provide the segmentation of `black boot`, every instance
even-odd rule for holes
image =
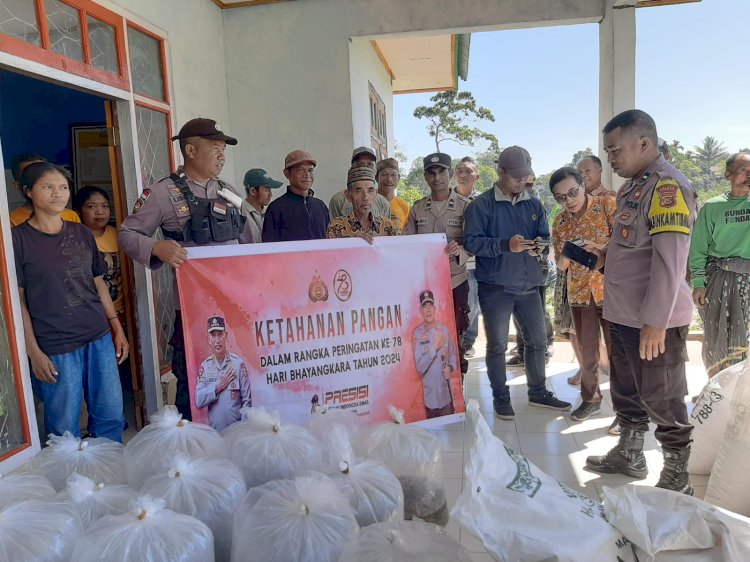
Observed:
[[[634,430],[623,427],[618,445],[602,456],[591,456],[586,459],[586,467],[595,472],[607,474],[620,473],[635,478],[642,479],[646,477],[648,472],[645,456],[643,452],[645,431]]]
[[[692,496],[693,490],[687,470],[688,461],[690,453],[690,447],[681,450],[671,449],[663,449],[664,465],[657,483],[656,487],[672,490],[681,493]]]

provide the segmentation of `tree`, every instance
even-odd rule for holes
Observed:
[[[708,136],[703,140],[702,146],[694,146],[696,159],[703,173],[709,175],[714,173],[716,165],[726,158],[728,154],[723,143],[718,141],[714,137]]]
[[[414,117],[421,119],[427,119],[429,123],[427,127],[428,133],[435,141],[436,152],[440,152],[440,143],[446,141],[452,141],[459,144],[473,146],[480,140],[487,140],[496,151],[498,146],[498,139],[492,134],[466,123],[473,121],[495,121],[494,116],[490,110],[478,105],[472,94],[467,91],[448,90],[436,94],[430,98],[433,106],[419,106],[414,111]]]
[[[583,159],[589,156],[593,156],[594,154],[591,148],[587,146],[587,148],[578,151],[574,154],[570,163],[566,164],[568,166],[576,167]]]

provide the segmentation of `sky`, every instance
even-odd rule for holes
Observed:
[[[596,153],[599,133],[598,116],[598,24],[472,33],[468,81],[459,81],[459,89],[472,92],[478,103],[492,110],[497,121],[481,126],[498,136],[501,147],[519,144],[530,151],[537,176],[547,173],[568,162],[576,151],[590,146]],[[670,141],[678,139],[687,149],[697,145],[708,135],[722,141],[731,152],[750,145],[750,68],[747,63],[750,38],[747,27],[750,0],[703,0],[697,3],[637,9],[636,106],[654,116],[660,136]],[[394,95],[394,122],[396,143],[411,161],[434,151],[434,141],[426,132],[427,121],[414,119],[414,107],[429,104],[430,94]],[[440,149],[456,158],[483,150],[486,144],[473,148],[445,142]]]

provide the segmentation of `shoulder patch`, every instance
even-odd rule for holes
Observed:
[[[137,213],[141,209],[150,196],[151,192],[149,188],[144,189],[134,205],[132,213]]]
[[[649,231],[651,235],[666,232],[675,232],[685,234],[690,234],[690,211],[678,182],[673,179],[662,179],[655,186],[648,215],[651,227]]]

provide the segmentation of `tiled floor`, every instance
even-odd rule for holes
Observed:
[[[631,482],[638,485],[655,485],[663,464],[661,453],[652,432],[646,436],[646,454],[649,471],[648,478],[638,481],[619,475],[600,475],[584,470],[586,456],[605,453],[616,444],[618,438],[607,434],[607,429],[614,418],[609,391],[608,377],[604,377],[601,385],[604,398],[601,414],[583,422],[575,422],[569,419],[569,412],[562,413],[530,407],[527,402],[525,373],[523,368],[509,369],[508,376],[511,398],[516,415],[513,421],[496,420],[493,415],[491,391],[484,361],[484,341],[480,337],[475,346],[477,354],[470,362],[470,369],[465,382],[465,400],[477,399],[482,414],[493,431],[503,442],[525,456],[538,467],[561,482],[593,498],[599,499],[603,486],[614,486]],[[463,465],[469,457],[473,439],[473,428],[468,420],[445,425],[432,431],[442,441],[444,457],[444,478],[448,500],[451,507],[461,493],[463,482]],[[548,386],[559,398],[572,403],[574,408],[580,401],[579,388],[567,384],[567,377],[575,373],[577,367],[569,344],[557,342],[552,360],[547,369]],[[690,396],[697,395],[707,380],[700,356],[700,343],[689,341],[688,381]],[[480,541],[451,521],[446,529],[468,548],[475,561],[491,561]],[[708,476],[692,476],[696,496],[702,498],[705,492]]]

